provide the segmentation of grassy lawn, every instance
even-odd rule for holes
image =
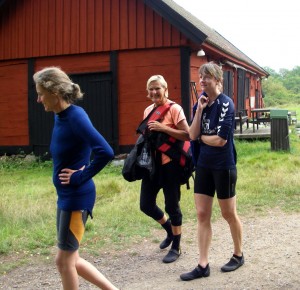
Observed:
[[[4,257],[12,253],[22,253],[23,257],[37,254],[47,256],[56,242],[55,216],[56,206],[56,194],[52,184],[51,175],[52,166],[51,162],[27,162],[22,159],[10,160],[2,158],[0,162],[0,200],[0,256]],[[295,212],[300,212],[299,202],[300,192],[300,140],[296,133],[293,125],[290,136],[291,152],[275,152],[270,150],[270,141],[236,141],[238,156],[238,180],[237,184],[238,210],[241,215],[262,215],[269,210],[275,208],[288,213]],[[87,250],[96,255],[103,247],[119,249],[140,241],[145,237],[150,237],[152,228],[160,226],[139,211],[139,197],[140,181],[130,183],[125,181],[121,174],[121,167],[110,165],[94,178],[97,189],[97,199],[94,211],[94,219],[88,221],[86,234],[82,246],[83,251],[87,245]],[[188,191],[183,185],[181,203],[185,223],[196,222],[193,195],[193,187]],[[14,266],[0,263],[0,274]],[[213,214],[215,220],[221,215],[218,207],[215,203]],[[163,199],[161,193],[157,202],[163,207]]]

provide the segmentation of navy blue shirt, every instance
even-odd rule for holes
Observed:
[[[210,136],[217,135],[228,141],[223,147],[210,146],[200,141],[200,148],[199,157],[197,163],[197,167],[201,167],[220,170],[227,169],[234,169],[236,166],[236,153],[233,138],[235,117],[233,100],[227,96],[221,93],[214,102],[214,103],[204,109],[203,110],[201,120],[201,134]]]
[[[69,211],[78,210],[87,210],[91,213],[95,202],[96,192],[94,183],[92,177],[98,173],[114,156],[113,150],[102,136],[94,127],[85,111],[80,106],[72,105],[65,110],[55,115],[55,120],[50,147],[50,151],[53,159],[53,182],[56,188],[58,197],[57,204],[60,209]],[[58,176],[62,169],[67,168],[74,170],[78,170],[83,166],[85,166],[84,170],[75,172],[71,175],[70,184],[66,185],[61,184]],[[93,154],[93,159],[90,164],[91,151]]]

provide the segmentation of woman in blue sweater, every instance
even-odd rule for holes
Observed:
[[[242,226],[236,210],[236,198],[235,187],[237,179],[236,162],[236,153],[233,140],[234,126],[234,105],[231,98],[222,93],[223,71],[217,64],[210,62],[201,66],[199,70],[200,86],[203,92],[196,105],[194,118],[189,131],[191,140],[199,140],[199,156],[197,156],[196,172],[194,194],[194,198],[197,212],[198,230],[198,244],[200,257],[196,268],[190,272],[180,275],[181,279],[186,281],[209,276],[210,272],[208,257],[209,249],[212,238],[212,231],[211,220],[213,201],[214,196],[216,192],[222,215],[229,225],[230,230],[234,246],[233,251],[233,255],[228,263],[221,267],[222,272],[234,271],[244,264],[244,259],[242,251]]]
[[[113,150],[99,132],[95,129],[86,113],[81,107],[73,104],[82,97],[80,87],[72,82],[65,72],[56,67],[49,67],[35,73],[33,77],[35,83],[38,96],[37,102],[42,104],[47,112],[55,112],[55,122],[52,134],[50,149],[53,160],[53,181],[58,195],[57,204],[57,227],[58,249],[56,260],[56,264],[60,273],[64,290],[75,290],[79,288],[78,274],[82,277],[100,288],[109,290],[117,288],[109,281],[91,264],[79,256],[79,246],[83,236],[87,219],[90,214],[91,218],[96,195],[95,187],[92,177],[102,170],[114,156]],[[93,159],[90,163],[91,152],[93,152]]]

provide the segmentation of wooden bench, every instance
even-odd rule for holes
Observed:
[[[235,116],[235,130],[236,128],[237,123],[239,123],[240,129],[240,134],[242,134],[243,128],[243,124],[246,123],[247,125],[247,130],[249,127],[249,120],[247,115],[244,115],[243,111],[239,111],[241,112],[238,112],[237,116]]]

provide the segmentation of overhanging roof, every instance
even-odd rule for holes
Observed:
[[[187,11],[175,2],[171,0],[144,0],[145,4],[152,8],[153,10],[164,18],[169,22],[181,32],[189,39],[195,43],[200,45],[205,44],[215,48],[239,61],[243,62],[259,71],[266,76],[270,74],[266,71],[241,51],[219,33],[215,30],[211,28],[199,19]]]

